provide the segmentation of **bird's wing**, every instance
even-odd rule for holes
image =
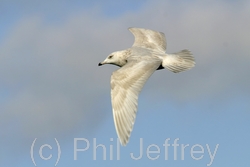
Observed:
[[[137,111],[138,95],[146,81],[153,73],[157,69],[161,63],[161,59],[153,56],[149,56],[137,57],[131,56],[128,60],[127,64],[113,73],[111,77],[111,94],[113,111],[113,115],[116,131],[122,145],[126,145],[129,139],[134,123]]]
[[[165,53],[166,49],[166,39],[164,33],[151,30],[147,29],[139,28],[129,28],[129,29],[133,35],[134,35],[135,39],[133,46],[138,47],[140,47],[153,50],[160,52],[161,52]]]

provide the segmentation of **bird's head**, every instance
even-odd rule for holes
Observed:
[[[126,50],[124,51],[119,51],[111,53],[104,61],[99,63],[98,66],[101,66],[105,64],[111,64],[116,65],[120,67],[121,67],[127,63],[127,54]]]

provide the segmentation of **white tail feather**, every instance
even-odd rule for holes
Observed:
[[[165,57],[164,55],[162,66],[167,69],[168,69],[173,72],[176,73],[184,71],[190,69],[195,66],[195,60],[192,54],[189,50],[183,50],[177,53],[169,54],[168,53]]]

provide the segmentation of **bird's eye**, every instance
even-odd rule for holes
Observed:
[[[111,59],[113,56],[114,55],[111,55],[107,58]]]

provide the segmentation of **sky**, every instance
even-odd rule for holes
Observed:
[[[49,166],[56,166],[60,167],[73,166],[166,166],[178,167],[185,166],[211,166],[215,167],[228,166],[249,166],[250,116],[250,78],[248,73],[250,60],[249,48],[250,38],[250,2],[246,0],[236,1],[199,1],[195,0],[179,1],[141,1],[82,1],[78,0],[72,1],[31,1],[1,0],[0,5],[0,141],[0,166],[16,167]],[[98,63],[104,60],[111,52],[126,49],[132,46],[134,39],[133,35],[128,31],[128,27],[137,27],[151,29],[163,32],[167,40],[167,53],[174,53],[184,49],[191,49],[196,61],[196,66],[191,70],[181,73],[175,74],[167,70],[156,71],[147,82],[139,96],[137,117],[129,142],[125,147],[119,145],[113,121],[110,97],[110,76],[118,67],[110,65],[98,67]]]

